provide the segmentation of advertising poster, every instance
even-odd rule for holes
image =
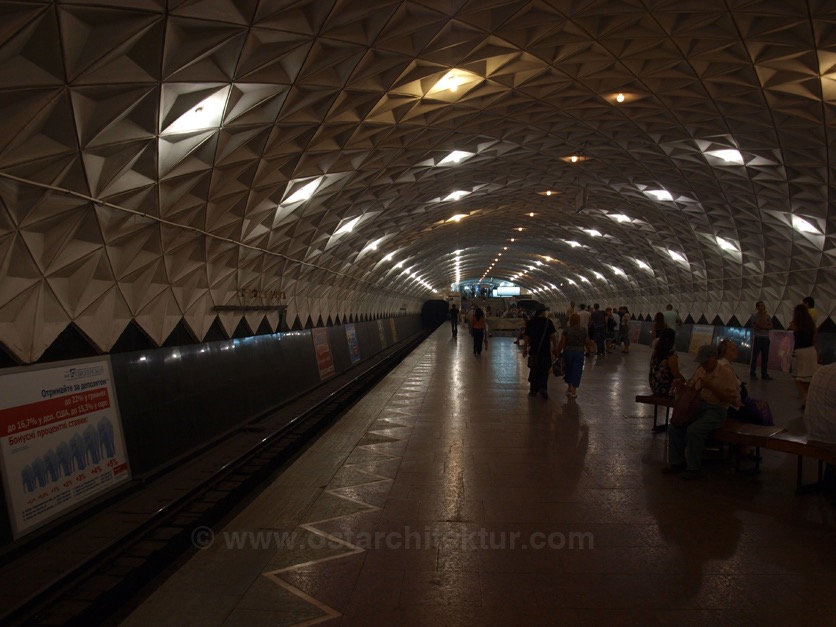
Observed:
[[[776,370],[784,372],[790,372],[791,360],[794,347],[794,336],[792,331],[770,330],[769,333],[770,342],[768,364],[769,370]]]
[[[398,339],[397,336],[397,331],[396,326],[395,319],[391,318],[389,319],[392,336],[392,339],[393,343],[397,343]]]
[[[312,331],[312,336],[319,373],[320,379],[323,380],[332,376],[336,373],[328,337],[328,330],[325,328],[314,328]]]
[[[642,327],[642,321],[630,321],[628,324],[628,330],[629,336],[631,343],[637,344],[641,341],[639,340]]]
[[[2,460],[3,480],[13,532],[17,538],[131,478],[109,362],[105,359],[93,359],[48,366],[13,370],[0,377],[0,456]]]
[[[351,362],[353,364],[359,363],[361,360],[359,342],[355,326],[354,324],[349,324],[345,327]]]
[[[711,345],[713,341],[714,327],[709,325],[694,325],[692,331],[690,346],[689,351],[692,355],[696,355],[697,351],[699,347],[707,344]]]
[[[378,327],[381,345],[381,348],[384,349],[388,347],[384,325],[382,320],[378,319],[376,322]]]

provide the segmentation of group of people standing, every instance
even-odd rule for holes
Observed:
[[[630,315],[627,306],[621,306],[617,310],[611,307],[603,309],[596,303],[589,307],[584,304],[580,304],[576,313],[574,301],[571,301],[566,313],[568,323],[572,315],[578,313],[580,326],[588,330],[589,337],[594,343],[585,354],[590,357],[593,353],[599,356],[605,356],[614,345],[623,345],[621,353],[628,353],[630,345],[629,328]]]

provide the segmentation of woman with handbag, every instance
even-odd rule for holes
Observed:
[[[662,470],[666,474],[680,474],[683,479],[701,478],[702,455],[705,437],[725,423],[728,409],[736,400],[738,396],[736,379],[731,369],[719,366],[716,349],[710,345],[703,345],[698,350],[696,360],[700,365],[693,377],[687,384],[691,390],[677,396],[673,414],[668,428],[669,442],[668,465]],[[699,403],[686,408],[682,402],[694,391],[699,391]]]
[[[564,373],[563,377],[568,386],[566,395],[572,398],[577,398],[577,388],[579,387],[584,365],[585,352],[591,350],[594,344],[589,338],[587,331],[581,324],[579,314],[573,314],[568,321],[567,327],[563,330],[557,352],[563,359]]]
[[[557,356],[556,330],[551,320],[545,317],[546,305],[538,305],[535,311],[535,315],[526,326],[523,356],[528,356],[528,364],[529,370],[528,381],[530,385],[529,396],[535,396],[539,392],[544,399],[548,398],[547,384],[552,365],[553,357]]]

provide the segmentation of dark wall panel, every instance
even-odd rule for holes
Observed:
[[[113,372],[130,462],[134,475],[145,474],[168,463],[200,445],[280,405],[313,389],[321,383],[310,330],[305,330],[185,346],[111,355]],[[344,326],[328,328],[329,341],[337,375],[352,367]],[[381,351],[375,321],[356,324],[363,360]],[[421,330],[420,316],[404,325],[406,338],[408,329]],[[373,326],[374,333],[369,333],[369,325]]]

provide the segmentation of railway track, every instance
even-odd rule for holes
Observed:
[[[312,441],[352,406],[426,338],[429,332],[424,332],[413,338],[390,354],[296,416],[279,429],[270,431],[257,422],[243,426],[240,430],[258,434],[258,442],[176,499],[160,509],[132,529],[106,545],[0,618],[3,625],[96,625],[114,622],[121,609],[130,604],[141,590],[148,589],[163,572],[194,547],[192,533],[198,527],[212,527],[222,521],[246,499],[270,481]],[[19,560],[25,564],[25,555]]]

